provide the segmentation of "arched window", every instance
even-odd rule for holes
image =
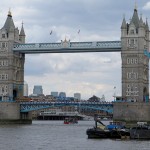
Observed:
[[[135,34],[135,30],[133,29],[131,29],[130,32],[130,34],[133,34],[131,35]]]

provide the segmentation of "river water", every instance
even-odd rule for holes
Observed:
[[[122,140],[100,139],[88,139],[86,133],[86,129],[87,129],[94,126],[94,122],[92,121],[79,121],[79,123],[75,125],[65,125],[64,126],[63,121],[33,121],[32,125],[1,125],[0,128],[0,150],[150,150],[150,141],[128,140]]]

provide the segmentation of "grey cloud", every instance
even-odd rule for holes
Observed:
[[[58,72],[56,73],[62,74],[71,72],[75,73],[80,72],[80,73],[85,72],[105,72],[107,73],[108,68],[106,67],[110,66],[103,61],[107,58],[111,59],[112,63],[111,64],[111,68],[109,68],[109,70],[114,69],[116,69],[116,62],[120,62],[120,58],[119,60],[115,60],[113,57],[114,56],[118,59],[118,55],[116,54],[112,54],[114,55],[108,53],[107,54],[103,53],[91,54],[81,53],[83,54],[59,54],[55,55],[51,54],[45,54],[33,56],[33,55],[29,56],[27,55],[25,66],[25,69],[26,75],[35,75],[35,74],[39,75],[47,73],[53,73]],[[32,68],[30,67],[32,64]],[[113,65],[114,63],[114,67]]]

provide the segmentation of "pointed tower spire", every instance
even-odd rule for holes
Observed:
[[[24,27],[23,26],[23,22],[22,20],[22,25],[20,33],[20,36],[25,36]]]
[[[135,5],[134,10],[137,10],[137,5],[136,0],[135,1]]]
[[[127,27],[125,17],[125,15],[123,15],[123,19],[121,29],[126,29]]]
[[[20,41],[23,43],[25,43],[25,34],[23,25],[23,21],[22,24],[21,30],[19,36]]]
[[[140,16],[139,27],[144,27],[143,19],[142,18],[142,13]]]
[[[8,15],[8,16],[12,17],[11,10],[9,8]]]
[[[137,29],[139,26],[139,18],[137,9],[137,5],[135,3],[135,7],[132,19],[131,18],[131,22],[133,22]]]
[[[149,31],[149,27],[148,22],[146,17],[146,25],[145,26],[147,31]]]
[[[5,29],[9,32],[10,30],[14,30],[15,28],[14,21],[13,23],[12,15],[10,9],[9,9],[8,13],[7,18],[3,27]]]

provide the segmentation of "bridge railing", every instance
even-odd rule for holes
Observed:
[[[82,104],[86,104],[91,105],[89,104],[93,105],[91,104],[96,105],[102,105],[100,104],[104,105],[107,104],[105,105],[109,104],[109,105],[113,103],[114,102],[88,102],[82,101],[84,102],[78,102],[64,101],[60,102],[62,101],[50,102],[43,102],[34,101],[30,102],[20,102],[20,104],[78,104],[76,105]]]

